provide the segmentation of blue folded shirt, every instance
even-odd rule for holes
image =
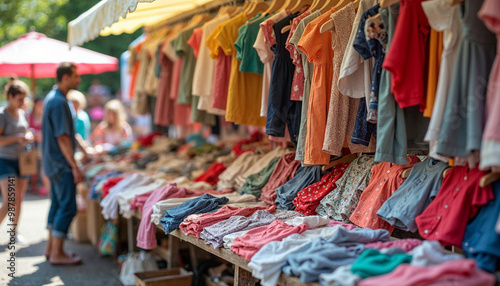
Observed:
[[[180,223],[188,216],[192,214],[198,214],[214,212],[220,208],[220,205],[226,204],[229,200],[225,197],[218,198],[213,196],[209,194],[204,194],[204,195],[185,202],[173,208],[166,211],[163,217],[160,221],[164,228],[166,234],[168,234],[179,227]]]

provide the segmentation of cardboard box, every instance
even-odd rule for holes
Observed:
[[[73,239],[77,242],[81,243],[85,243],[90,241],[87,233],[87,215],[86,211],[79,211],[75,217],[74,218],[70,227],[70,230],[73,235]]]
[[[161,286],[165,285],[174,286],[191,286],[193,276],[192,272],[188,272],[182,268],[177,268],[169,270],[162,270],[146,272],[140,272],[134,274],[137,286]]]
[[[87,197],[86,199],[87,219],[87,234],[88,238],[93,246],[96,247],[98,243],[101,229],[105,222],[104,218],[101,213],[102,208],[96,200],[93,200]]]

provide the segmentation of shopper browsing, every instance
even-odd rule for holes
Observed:
[[[68,100],[72,101],[76,115],[75,128],[76,134],[81,136],[82,139],[86,142],[90,140],[91,123],[89,116],[85,110],[87,103],[86,98],[84,94],[77,90],[70,90],[67,95]]]
[[[52,265],[66,265],[77,264],[81,262],[81,257],[68,254],[64,251],[63,246],[70,224],[77,212],[76,199],[76,184],[83,182],[83,175],[74,159],[74,155],[78,141],[75,138],[75,131],[70,103],[66,97],[69,90],[77,88],[81,80],[75,65],[70,63],[61,63],[57,69],[57,84],[45,98],[44,105],[42,127],[42,137],[43,167],[51,182],[51,205],[48,217],[49,238],[46,251],[46,256]]]
[[[125,113],[124,108],[122,104],[119,100],[114,99],[109,101],[104,107],[105,111],[105,119],[97,125],[91,136],[92,143],[95,145],[106,144],[110,144],[114,146],[118,146],[121,142],[126,141],[132,141],[132,130],[130,126],[125,119]]]
[[[18,160],[19,144],[24,144],[27,142],[28,128],[28,122],[24,110],[20,107],[24,104],[24,100],[29,90],[25,83],[17,79],[11,81],[6,87],[7,98],[8,102],[6,106],[0,108],[0,186],[3,202],[0,208],[0,223],[6,216],[9,209],[9,202],[14,203],[13,221],[8,223],[17,226],[21,210],[21,203],[27,188],[28,182],[27,178],[20,175],[19,165]],[[14,202],[9,200],[9,186],[15,188],[15,198]],[[21,236],[16,235],[16,240],[21,243],[24,239]]]

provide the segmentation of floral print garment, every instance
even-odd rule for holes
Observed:
[[[382,46],[382,50],[385,54],[388,41],[387,32],[381,17],[378,17],[374,16],[376,17],[371,17],[366,20],[365,26],[365,30],[366,40],[368,41],[372,39],[375,39],[379,41]]]
[[[263,27],[264,41],[265,43],[272,47],[276,44],[276,39],[275,34],[273,29],[273,25],[276,23],[274,21],[269,19],[261,24],[262,29]]]
[[[373,158],[366,156],[362,156],[351,162],[351,163],[344,173],[342,177],[335,182],[337,188],[328,194],[321,200],[320,205],[316,208],[316,212],[320,215],[326,215],[332,220],[350,223],[349,218],[357,206],[361,192],[365,189],[369,182],[371,177],[371,168],[376,165]]]
[[[383,61],[388,40],[386,29],[382,21],[381,17],[371,17],[366,20],[365,27],[365,33],[367,43],[374,39],[378,41],[371,45],[372,54],[376,59],[379,62]],[[379,82],[372,82],[372,86],[370,92],[369,109],[367,117],[367,120],[373,123],[377,123],[378,96],[378,91],[380,79],[380,72],[378,70],[376,75],[374,74],[373,80]],[[381,52],[380,49],[377,53],[377,46],[381,45]],[[381,58],[382,60],[378,59]]]
[[[403,170],[411,167],[420,161],[419,157],[412,155],[407,156],[409,164],[405,165],[394,164],[387,162],[383,162],[372,168],[372,177],[369,184],[363,192],[359,200],[358,205],[350,217],[350,221],[359,226],[364,228],[379,229],[386,229],[392,233],[394,227],[379,217],[376,214],[384,203],[402,184],[405,180],[400,176]]]
[[[307,11],[293,19],[291,26],[290,32],[285,45],[286,49],[290,52],[290,55],[296,68],[295,69],[293,79],[290,99],[294,101],[302,101],[303,97],[304,83],[304,78],[305,80],[302,62],[302,57],[298,50],[289,42],[300,21],[311,13]]]
[[[348,163],[340,163],[332,168],[331,172],[323,176],[320,181],[302,190],[298,193],[296,198],[292,201],[295,206],[295,211],[301,213],[305,215],[316,215],[316,209],[320,202],[323,198],[337,187],[335,183],[342,177],[349,165]]]

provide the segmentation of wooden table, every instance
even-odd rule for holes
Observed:
[[[168,235],[168,239],[169,243],[168,250],[159,247],[154,251],[166,260],[167,259],[168,269],[178,267],[178,256],[181,242],[187,242],[190,247],[190,254],[193,265],[193,267],[196,267],[196,255],[194,255],[194,249],[196,248],[201,249],[222,259],[235,266],[235,286],[243,285],[244,286],[254,285],[260,280],[252,276],[252,271],[248,266],[248,262],[228,249],[224,248],[215,249],[210,245],[206,244],[202,239],[185,235],[180,229],[176,229]],[[298,278],[287,276],[283,272],[277,284],[284,286],[316,286],[320,283],[302,283]],[[165,232],[161,225],[157,225],[158,231]],[[140,220],[141,216],[139,212],[134,215]],[[134,238],[129,239],[129,245],[130,241],[135,242]]]

